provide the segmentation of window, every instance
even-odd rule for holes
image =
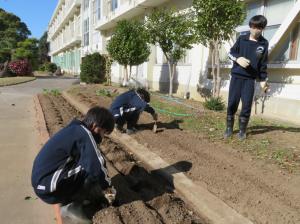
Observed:
[[[273,26],[268,26],[264,29],[263,34],[264,37],[269,41],[270,41],[276,32],[280,25],[271,25]]]
[[[84,0],[83,5],[83,7],[84,11],[88,9],[89,7],[89,0]]]
[[[247,16],[243,24],[236,29],[237,33],[237,36],[249,30],[248,23],[252,16],[260,14],[263,15],[267,18],[268,22],[267,26],[263,32],[263,36],[269,41],[271,40],[282,23],[294,5],[295,0],[254,0],[247,3]],[[290,60],[300,60],[300,53],[298,49],[300,43],[299,38],[300,34],[299,33],[300,26],[299,28],[300,22],[292,31],[289,35],[285,35],[285,39],[281,41],[280,46],[278,46],[272,57],[269,61],[278,62],[286,62]]]
[[[98,44],[100,41],[100,36],[98,31],[97,31],[95,32],[94,32],[92,37],[93,41],[93,44]]]
[[[92,21],[94,25],[95,24],[97,20],[97,1],[95,0],[93,2],[93,7],[92,11],[93,9],[93,14],[92,19],[93,17]]]
[[[294,0],[267,0],[265,6],[265,15],[268,20],[268,25],[272,25],[281,24],[285,18],[288,14],[288,13],[292,8],[294,4]]]
[[[98,20],[102,19],[101,18],[101,0],[94,0],[93,5],[93,23],[94,25],[97,21]]]
[[[255,0],[257,1],[252,1],[247,4],[247,15],[245,20],[242,25],[237,28],[237,32],[244,32],[249,30],[248,23],[249,21],[253,16],[261,14],[261,15],[265,15],[268,21],[268,25],[264,32],[264,36],[269,40],[271,39],[293,6],[294,4],[294,0],[261,0],[259,1]]]
[[[300,40],[299,42],[300,36],[300,23],[297,23],[295,27],[293,28],[291,32],[282,42],[282,44],[280,44],[279,49],[275,51],[275,53],[272,59],[269,59],[273,62],[277,63],[290,61],[299,62],[300,62],[300,57],[299,46]]]
[[[89,44],[89,18],[88,18],[84,20],[83,30],[84,34],[84,46],[88,46]]]
[[[111,11],[116,11],[114,10],[118,8],[118,0],[111,0]]]
[[[256,1],[254,2],[250,2],[247,6],[247,13],[245,21],[243,23],[244,26],[248,26],[249,22],[249,21],[252,17],[256,15],[261,14],[262,2],[260,1]]]
[[[97,0],[97,19],[100,20],[101,18],[101,0]]]
[[[267,0],[265,6],[265,11],[264,13],[268,21],[268,25],[264,32],[264,36],[270,41],[285,18],[288,14],[288,12],[292,9],[294,2],[294,0]]]
[[[300,27],[299,22],[293,30],[291,35],[290,48],[289,56],[290,60],[297,60],[299,52],[298,50],[299,48],[299,41],[300,31]]]

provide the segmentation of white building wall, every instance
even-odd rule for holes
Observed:
[[[81,21],[80,12],[81,0],[59,0],[59,1],[48,27],[48,40],[50,43],[50,51],[51,61],[55,63],[61,67],[62,71],[66,73],[70,73],[75,75],[79,74],[80,59],[81,37]]]
[[[192,0],[163,0],[159,1],[155,0],[118,0],[118,7],[111,11],[111,0],[101,0],[101,18],[93,22],[91,21],[93,17],[93,0],[90,0],[89,9],[83,12],[83,0],[81,0],[81,9],[79,14],[81,22],[81,45],[80,43],[81,56],[94,52],[106,53],[106,44],[112,34],[117,21],[123,19],[142,18],[155,7],[173,7],[184,10],[192,4]],[[300,58],[299,61],[290,61],[286,63],[279,63],[270,65],[269,74],[270,84],[272,89],[267,100],[265,102],[265,115],[297,122],[300,124],[300,88]],[[203,100],[203,90],[210,89],[212,85],[211,80],[207,78],[210,66],[208,60],[209,50],[201,45],[196,45],[189,52],[189,57],[187,61],[178,64],[175,86],[177,95],[182,97],[189,91],[192,98],[199,100]],[[163,90],[167,92],[168,82],[168,69],[167,65],[163,63],[163,54],[159,48],[152,46],[152,52],[149,61],[132,70],[132,77],[140,83],[150,87],[154,90]],[[271,21],[274,27],[266,30],[265,35],[269,36],[277,32],[280,37],[275,38],[270,42],[279,44],[278,49],[274,48],[276,44],[272,44],[272,54],[276,54],[282,47],[284,38],[288,36],[291,31],[291,27],[296,25],[300,20],[299,13],[300,5],[298,0],[299,10],[295,9],[294,4],[293,0],[265,0],[259,2],[259,6],[256,11],[254,4],[253,13],[264,13],[266,7],[276,6],[277,2],[285,2],[282,11],[285,7],[290,12],[282,13],[290,16]],[[58,7],[52,20],[49,29],[49,33],[54,33],[65,15],[64,11]],[[225,65],[221,72],[224,76],[224,80],[222,84],[222,95],[227,99],[230,75],[230,65]],[[124,72],[123,67],[115,63],[112,65],[112,82],[121,83]],[[83,46],[83,20],[88,17],[90,18],[89,29],[89,46]],[[61,31],[56,34],[57,36],[51,43],[51,50],[66,44],[62,43],[63,39]],[[225,48],[228,52],[234,41],[225,44]],[[246,24],[237,29],[241,31],[248,29]],[[289,24],[289,29],[284,29],[280,24]],[[58,4],[64,6],[64,1],[60,0]],[[249,4],[258,1],[245,1]],[[69,39],[68,34],[66,34],[65,39]],[[272,11],[267,12],[271,15]],[[274,10],[279,8],[274,7]]]

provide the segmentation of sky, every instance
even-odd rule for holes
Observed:
[[[31,37],[35,37],[35,38],[39,39],[47,29],[48,24],[51,18],[57,4],[58,0],[0,0],[0,8],[4,9],[4,10],[12,13],[19,17],[21,21],[25,23],[32,34]]]

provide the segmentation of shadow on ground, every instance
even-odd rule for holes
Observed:
[[[189,171],[192,167],[192,163],[187,161],[181,161],[169,166],[161,169],[153,170],[149,172],[144,168],[137,165],[133,166],[130,171],[127,175],[119,174],[115,175],[112,179],[113,186],[115,186],[118,193],[117,196],[117,201],[115,206],[121,206],[132,202],[141,200],[147,202],[162,195],[166,193],[173,193],[175,188],[173,182],[173,178],[172,174],[178,173],[185,172]]]
[[[256,125],[258,126],[253,126],[248,128],[248,134],[250,135],[254,135],[266,133],[274,131],[290,132],[294,132],[295,133],[300,132],[300,127],[288,127],[276,126],[260,125]]]
[[[167,129],[175,129],[182,130],[184,129],[180,128],[180,124],[183,123],[183,120],[176,120],[176,119],[172,121],[167,123],[165,122],[158,121],[157,124],[157,133],[162,132]],[[150,122],[152,123],[146,123],[140,124],[139,123],[138,128],[140,131],[147,130],[152,130],[153,126],[154,126],[154,122]]]

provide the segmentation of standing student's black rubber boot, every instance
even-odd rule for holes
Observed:
[[[227,139],[231,137],[233,133],[234,120],[234,116],[230,115],[228,115],[226,121],[226,129],[224,133],[224,139]]]
[[[240,139],[242,141],[246,139],[246,131],[249,120],[249,118],[244,117],[240,117],[239,120],[239,130],[240,128],[238,135],[239,141]]]

